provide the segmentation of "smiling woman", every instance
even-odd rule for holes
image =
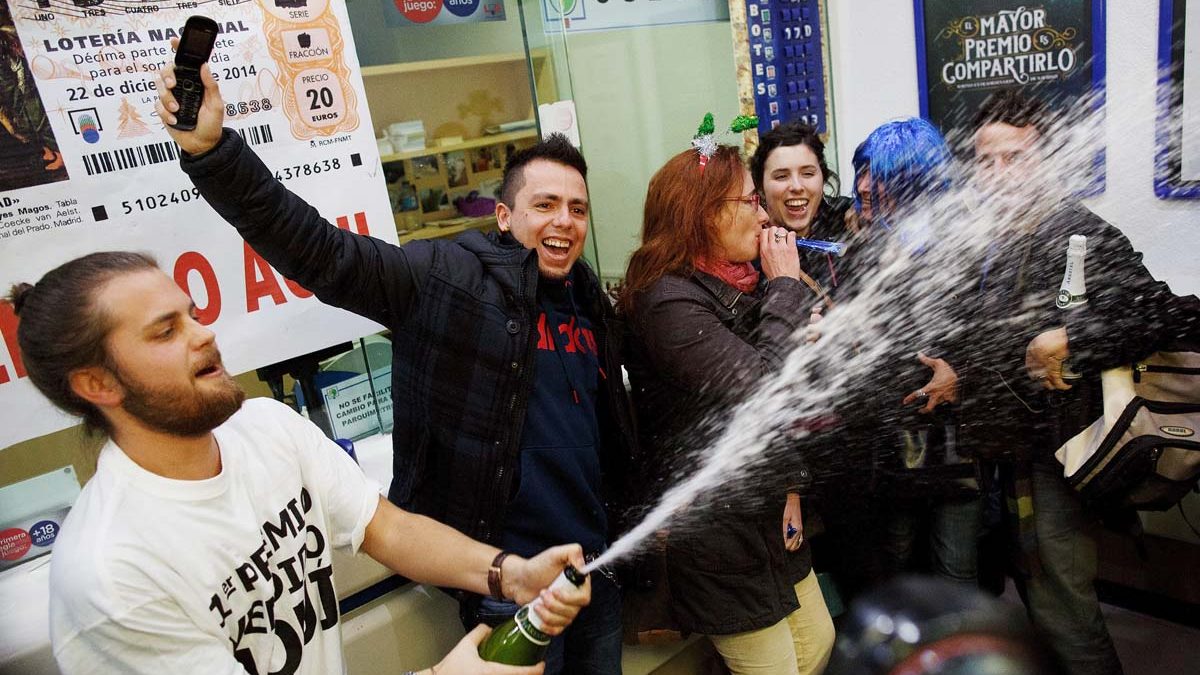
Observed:
[[[718,146],[702,166],[697,149],[673,156],[653,177],[647,191],[641,246],[633,253],[618,303],[628,328],[626,360],[639,419],[655,421],[640,428],[641,452],[633,475],[641,477],[640,501],[652,505],[694,460],[685,449],[706,448],[716,430],[709,421],[715,411],[728,410],[778,369],[793,346],[792,336],[807,320],[807,310],[816,298],[801,280],[795,232],[772,226],[736,147]],[[820,673],[833,647],[833,626],[811,568],[797,489],[808,474],[798,459],[783,462],[754,498],[724,497],[693,505],[692,511],[703,510],[704,529],[676,520],[663,535],[666,543],[663,561],[676,629],[708,635],[732,672]],[[751,262],[759,259],[761,272]]]
[[[838,177],[827,165],[824,145],[814,127],[794,122],[780,126],[761,136],[760,143],[750,162],[753,178],[763,197],[772,225],[786,228],[796,233],[797,237],[822,241],[843,242],[852,237],[845,223],[851,200],[838,195],[839,185]],[[831,254],[807,249],[801,252],[801,269],[822,288],[832,288],[838,285],[837,262]]]

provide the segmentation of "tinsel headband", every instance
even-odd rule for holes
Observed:
[[[709,160],[719,147],[719,138],[729,133],[737,133],[756,128],[758,124],[758,118],[753,115],[739,115],[734,118],[727,131],[722,131],[719,135],[715,131],[714,117],[711,112],[705,114],[704,118],[692,140],[692,144],[697,150],[699,154],[699,166],[702,173]]]

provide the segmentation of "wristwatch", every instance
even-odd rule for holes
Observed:
[[[489,567],[487,580],[490,596],[496,600],[505,600],[502,588],[502,565],[504,561],[511,553],[502,550],[494,559]]]

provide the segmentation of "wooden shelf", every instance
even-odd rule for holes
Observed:
[[[537,133],[536,126],[531,128],[505,133],[483,136],[466,140],[458,144],[428,146],[424,149],[401,152],[380,157],[382,163],[394,162],[417,157],[425,156],[505,143],[512,141],[535,137]]]
[[[401,245],[413,241],[451,237],[462,233],[470,229],[486,230],[496,226],[496,219],[494,215],[470,219],[463,223],[444,227],[428,226],[415,230],[398,234],[398,241]]]
[[[361,67],[361,76],[366,78],[404,73],[420,72],[432,70],[471,67],[483,65],[507,63],[524,61],[526,57],[525,52],[514,52],[465,57],[420,61]],[[545,59],[548,51],[544,48],[530,50],[530,57],[535,61]]]

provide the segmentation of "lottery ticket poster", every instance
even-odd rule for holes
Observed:
[[[344,0],[198,0],[194,2],[147,3],[130,0],[8,0],[0,10],[0,296],[16,281],[34,281],[62,262],[93,251],[127,249],[149,252],[195,301],[202,321],[214,329],[229,371],[242,372],[380,330],[376,324],[324,304],[268,267],[196,193],[178,165],[178,150],[154,113],[156,74],[174,58],[170,43],[193,13],[213,18],[221,28],[210,64],[226,104],[226,126],[236,130],[292,192],[301,195],[337,226],[395,243],[396,236]],[[28,381],[16,344],[17,319],[7,302],[0,307],[0,448],[71,425],[75,421],[55,411]]]

